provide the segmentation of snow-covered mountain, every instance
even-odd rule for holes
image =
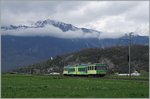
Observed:
[[[71,31],[76,31],[80,29],[81,28],[76,27],[71,24],[67,24],[63,22],[56,21],[48,19],[47,20],[41,21],[37,21],[33,26],[36,28],[41,28],[46,26],[47,25],[52,25],[58,28],[64,32],[66,32],[70,30]]]
[[[71,25],[73,24],[69,24],[62,22],[48,19],[43,21],[38,21],[32,24],[27,26],[28,25],[17,25],[19,26],[12,25],[6,26],[2,26],[1,29],[4,33],[2,33],[3,35],[7,34],[9,35],[13,35],[13,33],[16,34],[14,33],[15,31],[18,35],[24,32],[25,33],[27,34],[28,31],[26,30],[30,30],[31,32],[33,32],[37,30],[42,32],[40,33],[42,34],[43,32],[43,30],[42,31],[41,30],[38,29],[40,29],[44,29],[49,31],[49,33],[50,36],[54,37],[52,36],[54,35],[52,35],[51,36],[52,32],[56,32],[56,34],[59,32],[59,34],[64,34],[66,32],[71,34],[72,32],[72,35],[78,34],[80,38],[82,35],[84,39],[84,36],[88,34],[90,38],[90,35],[97,35],[94,37],[99,37],[101,33],[100,31],[92,30],[94,29],[81,28]],[[73,38],[77,38],[75,35]],[[37,34],[38,37],[40,34]],[[62,31],[59,31],[60,29]],[[11,31],[12,33],[10,33]],[[58,38],[60,38],[59,36]],[[34,33],[35,34],[36,32]],[[32,29],[32,31],[31,30]]]

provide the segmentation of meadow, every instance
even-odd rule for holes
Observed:
[[[149,96],[149,83],[148,81],[134,80],[116,80],[111,79],[91,78],[93,77],[87,78],[72,77],[54,76],[45,76],[35,75],[7,74],[2,74],[1,79],[1,97],[4,98],[148,98]]]

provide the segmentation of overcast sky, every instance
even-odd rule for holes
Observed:
[[[18,1],[20,0],[14,1],[16,0],[2,0],[1,5],[1,19],[2,25],[11,25],[9,24],[18,25],[24,24],[28,25],[37,21],[40,20],[50,19],[55,20],[61,21],[67,23],[73,24],[75,26],[80,27],[84,27],[94,29],[99,31],[106,32],[106,33],[102,35],[119,35],[123,33],[133,32],[137,32],[142,35],[148,35],[149,33],[149,1],[46,1],[24,0]]]

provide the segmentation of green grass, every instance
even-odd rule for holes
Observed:
[[[137,98],[148,98],[149,96],[149,85],[148,81],[139,81],[119,80],[100,79],[96,78],[73,78],[69,77],[51,76],[47,76],[27,75],[7,74],[2,74],[2,85],[1,94],[2,98],[55,98],[53,97],[62,98],[75,98],[73,97],[80,98],[84,98],[82,97],[89,98]]]

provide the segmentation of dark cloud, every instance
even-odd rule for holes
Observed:
[[[145,26],[145,28],[141,28],[139,32],[145,32],[142,34],[146,34],[150,31],[147,29],[149,25],[149,6],[148,1],[36,1],[32,0],[28,1],[23,0],[21,1],[16,0],[9,1],[11,0],[2,0],[1,9],[1,19],[2,25],[7,25],[12,24],[16,25],[23,24],[30,24],[36,21],[41,20],[48,19],[48,18],[61,21],[68,23],[70,23],[76,26],[82,27],[87,26],[88,28],[92,28],[100,31],[104,31],[109,32],[108,34],[113,36],[113,33],[111,35],[111,32],[115,32],[120,36],[119,32],[122,32],[137,31],[137,28],[141,26]]]

